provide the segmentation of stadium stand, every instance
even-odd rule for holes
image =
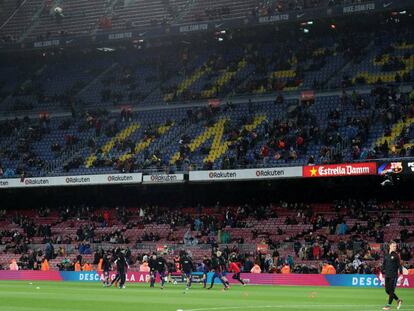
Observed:
[[[57,209],[44,206],[36,210],[25,210],[17,212],[5,211],[1,213],[2,224],[0,264],[4,267],[17,258],[19,266],[28,269],[39,269],[41,258],[46,257],[52,269],[73,269],[73,265],[79,258],[96,266],[101,252],[119,247],[128,248],[128,259],[132,268],[137,270],[145,258],[158,247],[170,261],[184,248],[191,253],[196,262],[200,262],[204,256],[210,254],[212,245],[218,244],[226,256],[239,256],[247,272],[254,261],[260,262],[262,271],[268,273],[279,273],[283,264],[288,263],[293,271],[300,273],[320,272],[322,262],[329,262],[335,266],[337,273],[375,273],[380,265],[379,254],[383,243],[394,237],[400,244],[402,260],[407,267],[414,263],[412,244],[414,240],[413,230],[414,218],[412,202],[386,202],[347,200],[326,204],[282,203],[263,206],[250,204],[229,206],[216,205],[211,207],[177,208],[155,206],[100,208],[82,205],[76,207],[62,206]],[[257,244],[270,249],[271,256],[266,257],[257,250]]]
[[[73,118],[51,118],[46,114],[41,114],[38,118],[2,121],[2,134],[4,138],[1,165],[4,177],[25,176],[52,176],[70,174],[87,174],[142,171],[186,171],[194,169],[224,169],[250,167],[265,167],[336,163],[377,158],[413,156],[412,98],[391,88],[377,87],[369,94],[345,93],[340,96],[326,96],[317,98],[314,104],[279,98],[279,101],[251,102],[243,104],[226,103],[219,107],[165,109],[134,112],[125,106],[121,114],[112,114],[104,110],[91,110]],[[399,103],[398,109],[387,109],[394,100]]]

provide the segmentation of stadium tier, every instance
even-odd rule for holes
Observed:
[[[56,1],[29,0],[25,1],[3,0],[0,9],[2,23],[0,30],[0,34],[4,42],[23,42],[32,39],[40,39],[61,38],[68,35],[84,35],[95,34],[106,31],[121,31],[132,28],[143,29],[181,24],[195,23],[205,21],[218,21],[271,16],[279,13],[317,8],[324,9],[332,6],[353,3],[349,1],[288,1],[227,0],[223,1],[175,0],[158,0],[154,1],[132,0],[116,0],[70,1],[66,0]]]
[[[414,137],[413,104],[408,95],[388,88],[380,87],[372,90],[370,94],[345,93],[340,96],[320,96],[312,103],[280,98],[275,101],[253,102],[234,104],[227,102],[218,107],[184,108],[167,107],[163,109],[134,112],[127,107],[120,113],[115,114],[102,110],[91,110],[72,117],[51,117],[47,114],[41,114],[38,118],[1,121],[2,149],[0,162],[4,177],[29,177],[146,171],[183,172],[198,169],[228,169],[338,163],[373,159],[378,158],[413,157],[412,145]],[[399,108],[388,108],[395,100],[400,104]]]
[[[400,243],[404,265],[409,268],[413,263],[414,221],[413,202],[385,202],[349,200],[323,204],[283,203],[266,206],[256,206],[249,204],[238,206],[221,206],[189,208],[177,208],[153,206],[105,208],[86,206],[68,207],[62,206],[57,209],[43,207],[36,210],[5,211],[1,213],[1,246],[0,265],[6,267],[13,259],[17,259],[20,267],[24,269],[34,269],[33,264],[44,256],[48,258],[51,269],[71,270],[79,255],[95,269],[102,251],[112,250],[118,247],[128,248],[128,260],[131,269],[138,271],[145,258],[157,249],[170,261],[185,249],[196,263],[201,263],[204,256],[210,256],[212,245],[219,245],[226,257],[239,256],[245,272],[250,272],[251,264],[259,257],[262,272],[280,272],[281,267],[287,262],[296,273],[319,273],[323,261],[334,265],[338,273],[372,273],[380,267],[379,256],[383,242],[394,239]],[[260,257],[267,252],[272,256]]]

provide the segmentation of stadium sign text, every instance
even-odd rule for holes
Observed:
[[[208,30],[208,24],[204,23],[202,24],[197,24],[181,26],[179,28],[179,32],[182,33],[189,32],[204,31]]]
[[[141,183],[142,179],[142,173],[132,173],[130,174],[97,175],[64,176],[49,177],[29,178],[13,178],[0,180],[0,188],[16,188],[37,187],[60,186],[83,185],[93,185],[116,184],[136,184]]]
[[[375,10],[375,3],[366,3],[368,4],[363,4],[347,6],[343,7],[343,13],[346,14],[363,12],[368,11]]]
[[[143,178],[143,183],[148,184],[158,184],[173,183],[177,183],[184,182],[184,174],[154,174],[150,175],[144,175]]]
[[[57,39],[53,40],[42,41],[34,42],[34,47],[36,48],[45,47],[58,46],[60,45],[60,41]]]
[[[371,175],[376,175],[376,163],[355,163],[353,164],[346,164],[330,165],[308,166],[303,167],[303,177],[325,177],[348,176]]]
[[[108,39],[111,40],[127,39],[132,38],[132,32],[124,32],[126,33],[122,33],[110,34],[108,35]]]
[[[279,14],[277,15],[267,16],[259,17],[259,23],[271,23],[275,22],[288,21],[289,19],[289,14]]]
[[[189,181],[217,181],[240,180],[251,180],[279,178],[287,178],[302,177],[302,167],[280,167],[278,168],[247,169],[241,170],[227,170],[205,171],[191,171],[189,174]]]

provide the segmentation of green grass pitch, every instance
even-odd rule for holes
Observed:
[[[175,311],[179,310],[190,311],[244,311],[263,310],[268,311],[275,310],[302,311],[306,310],[313,311],[319,310],[328,311],[342,310],[361,311],[372,311],[381,310],[386,301],[386,296],[383,288],[318,287],[245,286],[233,286],[229,291],[222,291],[222,286],[217,285],[211,290],[202,289],[201,284],[195,284],[186,294],[183,285],[177,285],[167,284],[165,290],[160,290],[158,283],[156,288],[149,288],[147,284],[127,284],[127,289],[105,288],[99,283],[52,282],[0,281],[0,311],[58,311],[62,310],[79,311]],[[414,311],[414,289],[398,289],[397,294],[405,301],[401,309]],[[394,303],[393,309],[397,310]]]

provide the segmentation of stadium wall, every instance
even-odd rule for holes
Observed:
[[[242,273],[241,278],[247,280],[249,284],[256,285],[272,285],[295,286],[338,286],[361,287],[381,287],[384,285],[376,275],[360,275],[356,274],[348,275],[292,274],[252,274]],[[102,281],[102,274],[94,271],[88,272],[68,272],[50,271],[46,272],[40,271],[0,271],[0,280],[37,281],[65,281],[88,282],[98,282]],[[148,273],[130,271],[127,275],[127,282],[134,283],[148,283],[150,277]],[[398,279],[397,287],[406,288],[414,288],[414,276],[410,275],[406,276],[404,275]],[[227,277],[231,284],[237,284],[238,282],[232,279],[232,274],[228,274]],[[194,277],[197,281],[201,281],[201,273],[194,273]],[[181,280],[181,276],[176,275],[172,277],[179,283]],[[210,284],[213,274],[209,272],[208,277],[208,281]],[[115,277],[115,272],[110,275],[111,279]],[[221,282],[216,278],[216,284]]]

